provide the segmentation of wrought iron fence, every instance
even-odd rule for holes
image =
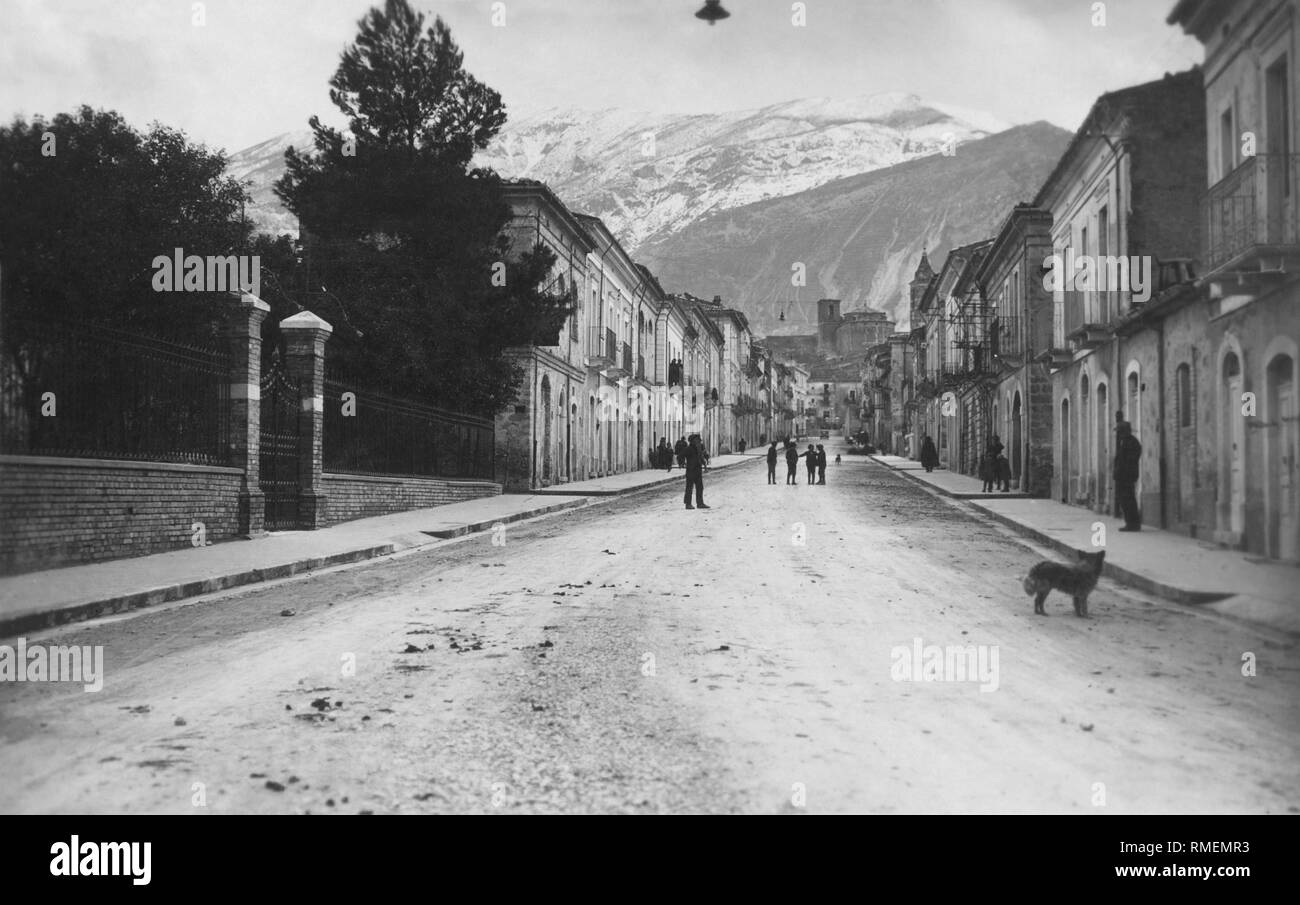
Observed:
[[[224,465],[231,462],[230,359],[224,350],[182,344],[94,324],[16,319],[5,320],[0,348],[0,453]]]
[[[322,464],[328,472],[492,480],[496,429],[491,421],[361,389],[352,382],[337,376],[325,380]]]

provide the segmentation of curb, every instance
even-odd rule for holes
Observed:
[[[117,614],[214,592],[278,579],[326,567],[356,562],[390,554],[397,548],[390,543],[319,557],[301,559],[294,562],[158,587],[144,591],[87,601],[79,601],[49,610],[21,613],[0,620],[0,637],[7,637],[24,632],[49,628],[68,623]]]
[[[584,507],[589,504],[591,500],[585,499],[573,500],[524,511],[488,520],[461,525],[451,529],[424,531],[420,533],[439,539],[451,539],[490,529],[497,524],[507,524],[566,510]]]
[[[929,483],[909,473],[907,469],[898,468],[873,457],[874,461],[941,495],[966,502],[974,509],[1023,535],[1059,552],[1073,555],[1077,548],[1056,537],[1026,525],[980,504],[981,499],[1031,499],[1022,494],[983,494],[973,495],[953,492]],[[1103,576],[1126,584],[1145,592],[1180,604],[1199,605],[1223,600],[1235,595],[1221,592],[1204,592],[1185,589],[1166,584],[1108,561],[1103,566]]]
[[[201,595],[279,579],[323,568],[368,560],[425,545],[408,535],[388,543],[363,547],[326,556],[305,558],[282,564],[157,587],[142,591],[58,605],[52,609],[31,611],[0,618],[0,638],[145,608]],[[443,530],[423,531],[416,534],[439,540],[453,539],[489,529],[497,523],[506,524],[591,505],[596,499],[631,494],[679,480],[675,477],[621,490],[582,495],[583,499],[565,501]],[[719,470],[747,463],[737,462],[722,466]],[[573,495],[557,491],[554,495]]]

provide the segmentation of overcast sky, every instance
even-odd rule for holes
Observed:
[[[1074,131],[1097,94],[1186,68],[1202,59],[1201,45],[1163,22],[1175,0],[1112,0],[1105,4],[1106,25],[1097,28],[1093,0],[805,0],[807,27],[794,27],[789,0],[723,0],[732,17],[711,28],[692,16],[704,0],[504,0],[505,26],[493,26],[493,0],[412,0],[417,9],[444,17],[465,53],[466,68],[501,93],[511,111],[528,114],[550,106],[621,107],[673,114],[745,109],[803,97],[852,97],[888,91],[909,91],[932,101],[989,113],[1013,124],[1044,119]],[[302,129],[313,112],[338,124],[326,85],[365,11],[382,0],[206,0],[204,27],[193,26],[192,0],[0,0],[0,119],[68,111],[83,103],[117,110],[139,128],[156,119],[231,153],[282,132]]]

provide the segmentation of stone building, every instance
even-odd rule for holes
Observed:
[[[852,357],[864,354],[867,349],[881,342],[893,332],[894,326],[885,313],[871,310],[857,310],[841,314],[840,308],[841,302],[837,299],[820,299],[818,303],[818,318],[817,351],[829,356]]]
[[[1116,325],[1145,304],[1160,290],[1161,263],[1193,258],[1199,251],[1199,193],[1205,181],[1203,85],[1199,68],[1100,96],[1032,204],[1051,213],[1054,270],[1043,275],[1052,283],[1054,319],[1052,349],[1044,358],[1052,372],[1055,423],[1053,498],[1108,514],[1115,508],[1111,475],[1117,417],[1130,421],[1149,455],[1138,492],[1148,495],[1156,478],[1149,451],[1157,439],[1131,410],[1142,406],[1143,374],[1134,371],[1132,355],[1125,355]]]
[[[1179,0],[1168,19],[1205,45],[1200,146],[1203,168],[1194,223],[1199,227],[1198,278],[1192,288],[1181,287],[1137,325],[1126,371],[1157,392],[1143,398],[1142,417],[1164,426],[1153,462],[1143,462],[1158,495],[1144,487],[1148,519],[1261,556],[1300,562],[1300,421],[1296,377],[1300,319],[1300,0],[1261,0],[1252,4]]]
[[[570,295],[575,308],[552,345],[514,349],[509,353],[525,374],[515,404],[497,416],[497,476],[507,490],[526,490],[649,467],[650,452],[664,436],[671,443],[689,430],[690,407],[684,398],[698,366],[708,378],[708,354],[700,349],[698,320],[664,291],[650,270],[635,262],[599,218],[571,212],[544,184],[529,180],[508,183],[504,192],[513,214],[507,229],[510,254],[521,254],[540,242],[556,254],[557,261],[549,289]]]
[[[976,282],[984,292],[985,304],[978,312],[979,331],[985,352],[982,358],[992,395],[985,433],[999,435],[1011,470],[1011,488],[1038,497],[1050,496],[1054,457],[1053,436],[1053,396],[1048,361],[1040,356],[1051,349],[1054,312],[1053,299],[1042,281],[1043,264],[1051,256],[1051,213],[1022,203],[1015,208],[1002,225],[977,274]]]

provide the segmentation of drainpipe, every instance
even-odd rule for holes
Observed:
[[[1166,481],[1166,436],[1167,432],[1165,388],[1165,337],[1164,317],[1159,317],[1158,322],[1158,394],[1159,398],[1158,411],[1159,448],[1158,469],[1158,483],[1160,503],[1160,525],[1162,529],[1168,529]]]

